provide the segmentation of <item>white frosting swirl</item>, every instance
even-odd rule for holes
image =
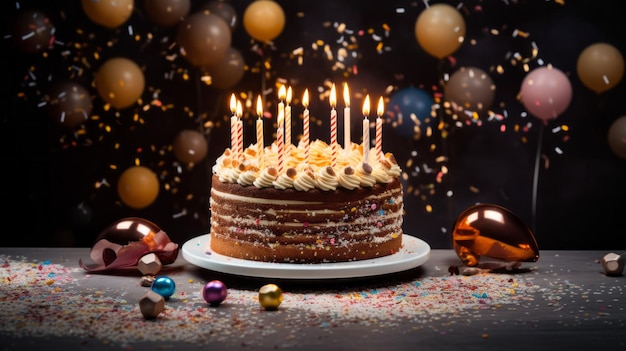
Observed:
[[[275,188],[284,190],[285,189],[292,188],[294,183],[294,178],[296,177],[297,171],[293,168],[288,168],[287,171],[279,175],[277,179],[273,182],[273,184]]]
[[[274,181],[277,177],[277,172],[276,168],[272,167],[268,167],[268,168],[263,169],[259,175],[259,176],[253,183],[253,185],[259,188],[269,187],[273,187],[273,183]]]
[[[360,185],[363,187],[373,187],[373,186],[376,182],[375,178],[372,174],[372,168],[369,164],[365,163],[360,163],[356,170],[356,173],[360,180]]]
[[[332,167],[328,166],[327,167],[321,168],[316,172],[317,183],[318,183],[320,189],[326,191],[335,190],[338,184],[337,178],[335,173]]]
[[[245,170],[239,174],[237,181],[240,185],[245,186],[253,185],[254,181],[257,179],[259,172],[258,168],[254,167],[250,167]]]
[[[315,175],[310,167],[302,170],[298,172],[293,184],[295,189],[299,191],[309,191],[317,186],[317,182],[315,178]]]
[[[220,180],[224,182],[235,183],[236,183],[242,170],[243,166],[236,161],[233,161],[233,167],[223,168],[221,173],[220,176]]]
[[[355,174],[355,170],[350,166],[346,166],[337,176],[339,185],[347,189],[351,190],[356,188],[360,186],[360,181],[359,177]]]
[[[375,164],[373,168],[372,175],[376,180],[376,182],[381,183],[387,183],[391,181],[392,179],[388,174],[386,170],[380,162],[379,162]]]
[[[402,173],[402,169],[401,168],[398,164],[394,156],[390,153],[386,153],[385,155],[385,159],[389,162],[390,167],[388,168],[387,172],[391,177],[395,177],[395,178],[399,177]]]

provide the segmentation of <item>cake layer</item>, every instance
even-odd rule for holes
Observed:
[[[373,187],[352,189],[338,188],[332,191],[314,189],[304,192],[292,189],[260,188],[224,182],[213,176],[211,194],[211,221],[212,249],[216,252],[229,256],[266,261],[289,262],[317,262],[346,261],[384,256],[399,251],[401,244],[403,207],[401,182],[396,178],[388,183],[377,183]]]
[[[401,247],[402,235],[394,236],[387,241],[378,243],[372,242],[353,242],[348,246],[329,246],[307,245],[272,245],[242,240],[236,240],[216,234],[211,236],[211,249],[215,252],[231,257],[257,261],[288,263],[312,263],[356,261],[386,256],[398,252]]]

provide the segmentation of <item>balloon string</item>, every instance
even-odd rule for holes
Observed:
[[[265,104],[266,100],[265,96],[267,87],[266,75],[267,73],[266,64],[269,59],[269,53],[268,44],[264,42],[262,50],[261,78],[261,87],[263,108],[265,108]]]
[[[536,224],[537,220],[536,216],[537,210],[538,185],[539,177],[539,172],[543,135],[545,126],[542,124],[539,131],[537,145],[536,150],[534,170],[533,181],[532,206],[532,228],[536,233]]]

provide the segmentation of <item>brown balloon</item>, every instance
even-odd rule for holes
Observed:
[[[233,32],[237,27],[239,22],[236,10],[229,4],[225,2],[220,0],[211,1],[206,4],[201,8],[219,16],[224,19]]]
[[[220,16],[206,12],[200,12],[189,16],[179,26],[177,35],[177,39],[181,54],[193,65],[199,67],[214,65],[218,63],[224,58],[230,47],[232,38],[230,28]]]
[[[53,120],[61,125],[70,129],[75,129],[84,123],[90,116],[92,109],[92,99],[88,90],[81,84],[69,81],[57,83],[51,87],[46,97],[47,105],[47,112]]]
[[[25,53],[36,53],[48,49],[52,44],[54,40],[54,27],[51,21],[44,13],[33,10],[26,10],[19,13],[15,19],[12,34],[14,41],[20,50]]]
[[[130,17],[134,8],[134,0],[81,0],[83,10],[89,19],[95,23],[108,28],[113,29],[118,27],[125,23]]]
[[[118,194],[123,203],[132,208],[138,209],[142,209],[152,204],[156,199],[159,193],[159,180],[155,173],[149,168],[142,166],[133,166],[126,169],[119,177],[117,187]]]
[[[196,164],[201,161],[206,157],[208,150],[208,144],[204,136],[201,132],[194,130],[183,130],[176,135],[173,144],[173,151],[176,159],[185,164]]]
[[[117,57],[108,60],[100,67],[95,76],[95,85],[100,97],[105,101],[118,109],[124,109],[136,103],[143,93],[145,86],[145,78],[143,72],[135,62],[129,59],[121,57]]]
[[[608,144],[612,152],[617,156],[623,159],[626,159],[626,116],[622,116],[612,122],[607,134],[607,138]]]
[[[415,24],[415,35],[418,42],[423,49],[431,55],[440,59],[446,57],[456,51],[462,44],[464,40],[466,29],[465,21],[463,17],[456,8],[447,4],[441,3],[431,5],[419,14]]]
[[[190,0],[144,0],[144,7],[148,18],[157,25],[165,27],[169,27],[182,22],[189,12],[191,5]]]
[[[452,103],[455,110],[469,110],[479,112],[487,111],[493,103],[495,94],[495,86],[490,76],[484,71],[475,67],[463,67],[452,74],[445,87],[444,95],[446,99]]]
[[[223,59],[218,64],[204,68],[206,72],[211,78],[211,86],[222,90],[231,88],[241,81],[245,72],[245,64],[243,56],[239,50],[231,47]]]
[[[286,22],[284,12],[281,6],[273,0],[255,0],[249,4],[244,13],[243,24],[246,31],[251,37],[261,42],[269,42],[276,38],[283,30]]]
[[[464,264],[468,266],[478,266],[482,255],[507,262],[536,262],[539,257],[539,250],[533,232],[524,221],[511,211],[501,206],[490,204],[476,204],[463,211],[456,219],[452,233],[453,245],[455,251]]]
[[[598,94],[611,89],[621,81],[624,73],[624,60],[620,51],[613,46],[607,43],[595,43],[584,49],[579,56],[577,63],[577,72],[580,79],[585,86]]]

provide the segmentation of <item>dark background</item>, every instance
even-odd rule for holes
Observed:
[[[425,7],[422,1],[277,1],[286,13],[286,28],[262,56],[240,22],[250,1],[227,2],[236,10],[239,25],[233,29],[232,46],[243,54],[248,68],[242,80],[230,89],[219,90],[199,82],[200,72],[183,58],[165,59],[176,51],[176,28],[162,28],[151,23],[144,13],[144,2],[136,1],[132,18],[118,29],[105,29],[88,20],[78,1],[3,1],[3,50],[1,137],[3,219],[6,224],[0,235],[1,246],[91,246],[98,233],[117,219],[134,215],[154,221],[178,243],[209,231],[208,195],[210,166],[229,143],[228,103],[231,92],[259,94],[262,86],[273,88],[277,82],[291,84],[299,96],[305,88],[315,91],[329,82],[351,85],[353,116],[359,116],[363,93],[390,98],[397,90],[414,85],[437,97],[442,93],[442,78],[467,65],[489,71],[497,89],[493,110],[507,117],[500,121],[481,116],[482,124],[450,125],[446,139],[435,129],[433,135],[410,138],[388,122],[384,127],[383,148],[394,153],[407,175],[405,182],[405,232],[420,237],[436,248],[449,248],[453,221],[461,211],[478,202],[499,204],[513,211],[534,230],[540,249],[614,249],[626,247],[623,219],[626,214],[626,161],[613,154],[607,144],[607,131],[613,121],[626,114],[624,82],[599,95],[583,86],[576,73],[576,58],[586,46],[603,40],[626,53],[626,35],[617,1],[474,1],[446,2],[460,7],[467,26],[466,42],[449,58],[438,60],[419,47],[414,34],[415,20]],[[568,74],[574,95],[568,110],[544,127],[540,145],[541,121],[526,114],[517,96],[526,71],[511,62],[510,53],[529,57],[534,43],[540,54],[528,62],[530,68],[549,63]],[[142,97],[147,102],[158,96],[170,109],[133,107],[118,111],[105,111],[92,83],[96,70],[107,58],[120,55],[136,60],[145,72],[146,90]],[[92,115],[99,117],[70,132],[54,122],[40,105],[52,83],[71,76],[91,89],[94,103]],[[115,188],[118,175],[137,160],[160,175],[161,187],[158,199],[146,209],[133,210],[120,202]],[[12,36],[12,20],[23,9],[36,9],[46,14],[54,24],[56,42],[47,50],[33,54],[20,52]],[[177,131],[191,128],[205,132],[210,151],[203,163],[190,168],[177,163],[170,148]],[[347,62],[348,69],[333,69],[335,61],[326,59],[322,50],[313,50],[311,44],[321,39],[336,52],[343,38],[332,25],[339,22],[355,32],[356,44],[350,50],[357,55]],[[311,114],[321,124],[312,128],[312,138],[328,139],[328,102],[312,99]],[[535,160],[540,158],[536,204],[533,200]],[[385,50],[378,52],[370,30],[381,38]],[[292,51],[303,47],[303,64],[299,65]],[[209,2],[192,0],[192,13]],[[264,77],[258,70],[267,59],[270,65]],[[435,173],[448,169],[441,182],[436,181]],[[515,28],[529,34],[526,38],[513,35]],[[250,139],[254,128],[250,123],[244,133]],[[266,96],[269,102],[277,97],[275,89]],[[491,73],[494,66],[503,67],[503,73]],[[294,105],[294,115],[301,113],[302,105]],[[444,120],[450,120],[443,110],[437,111]],[[446,162],[436,162],[441,155],[449,157]],[[103,123],[114,127],[111,132],[103,128]],[[77,66],[82,74],[71,74]]]

